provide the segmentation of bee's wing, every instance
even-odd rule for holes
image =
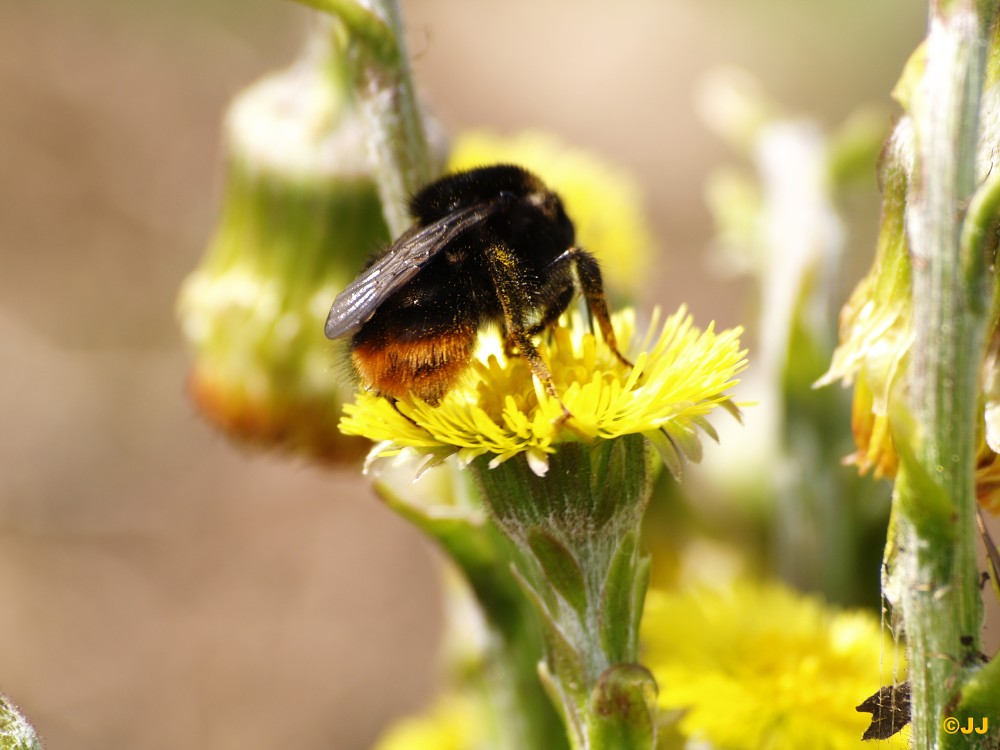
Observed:
[[[473,205],[454,212],[427,226],[405,233],[390,247],[388,251],[340,293],[334,301],[325,326],[325,335],[331,339],[353,335],[369,320],[383,301],[413,278],[433,257],[464,232],[476,226],[505,206],[501,199]]]

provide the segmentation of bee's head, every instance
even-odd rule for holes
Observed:
[[[530,217],[530,221],[543,220],[547,227],[547,233],[555,234],[568,247],[574,243],[575,231],[558,195],[549,189],[541,179],[522,167],[508,164],[499,164],[448,175],[429,185],[415,195],[411,202],[411,213],[420,225],[428,225],[466,207],[489,203],[500,209],[497,213],[508,216],[519,206],[523,210],[528,205],[541,214]],[[503,206],[495,205],[500,200]]]
[[[566,212],[562,201],[559,196],[539,183],[539,189],[531,192],[527,197],[528,202],[539,209],[545,218],[559,235],[565,239],[566,248],[575,244],[575,227]]]

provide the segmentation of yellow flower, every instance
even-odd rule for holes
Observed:
[[[645,343],[635,349],[633,369],[619,362],[603,341],[590,332],[579,314],[569,315],[568,326],[556,326],[549,341],[544,336],[537,347],[550,368],[558,400],[547,394],[522,357],[505,358],[499,333],[491,330],[481,333],[477,357],[463,381],[434,407],[417,399],[393,403],[365,392],[358,394],[355,404],[346,406],[340,430],[379,442],[371,455],[426,454],[434,461],[455,453],[463,464],[485,454],[494,454],[493,466],[524,452],[537,475],[546,472],[548,456],[559,442],[604,440],[638,432],[649,437],[674,469],[681,456],[670,457],[671,449],[696,460],[698,452],[697,428],[713,433],[703,417],[730,398],[725,392],[739,381],[734,378],[745,366],[745,351],[739,348],[739,328],[716,333],[711,325],[705,332],[695,328],[691,317],[683,307],[658,328],[655,314]],[[618,340],[628,357],[635,334],[634,314],[628,309],[611,317]],[[563,404],[572,416],[563,419]]]
[[[649,592],[641,633],[645,658],[659,685],[659,706],[665,710],[683,710],[679,728],[685,736],[707,742],[719,750],[843,750],[868,748],[861,738],[872,716],[856,711],[856,706],[883,686],[904,679],[897,649],[881,635],[878,621],[866,612],[836,612],[812,597],[805,597],[780,586],[739,582],[724,590],[699,589],[681,593]],[[882,748],[907,748],[907,730],[878,745]]]
[[[470,750],[481,745],[483,718],[479,709],[471,701],[452,696],[447,696],[439,700],[427,713],[407,718],[397,722],[381,736],[375,745],[373,750]]]
[[[884,410],[876,409],[874,397],[869,386],[865,372],[860,372],[856,380],[852,409],[852,429],[857,449],[853,455],[848,456],[845,462],[857,466],[859,473],[864,474],[872,470],[875,479],[895,476],[898,465],[898,459],[892,439],[888,414]]]
[[[520,165],[535,173],[560,195],[577,230],[577,242],[602,262],[606,282],[612,295],[624,294],[626,298],[634,298],[643,280],[648,278],[653,243],[651,231],[642,208],[643,203],[641,189],[624,171],[583,150],[569,148],[550,135],[539,132],[526,132],[506,138],[479,131],[462,133],[455,141],[448,163],[448,171],[459,171],[479,166],[508,162]]]

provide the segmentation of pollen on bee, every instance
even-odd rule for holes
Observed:
[[[352,362],[363,384],[381,396],[399,400],[412,394],[434,406],[454,386],[470,364],[475,351],[477,339],[475,326],[462,326],[413,340],[402,340],[392,337],[356,343],[352,348]]]

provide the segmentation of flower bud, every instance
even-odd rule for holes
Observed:
[[[323,324],[335,295],[351,280],[367,255],[389,240],[375,186],[368,170],[363,126],[345,79],[331,26],[320,26],[298,63],[253,85],[234,100],[226,120],[226,181],[219,225],[201,262],[179,291],[178,312],[183,332],[195,354],[189,385],[190,395],[203,416],[230,436],[250,443],[293,450],[323,461],[339,461],[357,457],[368,445],[337,430],[342,404],[351,389],[331,343],[324,337]]]

